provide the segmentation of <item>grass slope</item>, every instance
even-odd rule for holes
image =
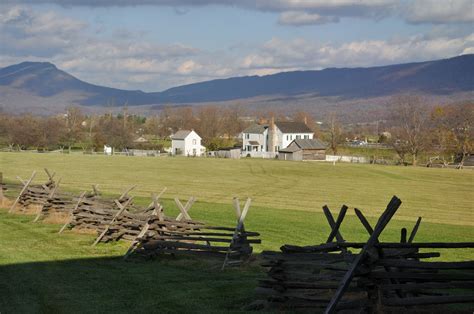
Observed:
[[[213,203],[230,204],[233,196],[252,197],[254,205],[271,208],[290,209],[292,216],[296,210],[315,212],[321,212],[321,205],[328,204],[331,209],[339,208],[342,204],[363,209],[367,216],[378,217],[392,195],[397,195],[404,202],[395,219],[414,221],[420,215],[427,221],[459,225],[474,226],[473,212],[474,204],[472,193],[474,185],[474,171],[468,170],[440,169],[353,164],[332,164],[312,162],[288,162],[273,160],[247,159],[237,160],[190,158],[149,158],[114,156],[110,157],[75,154],[69,155],[18,153],[0,153],[0,170],[8,181],[15,182],[17,174],[26,179],[33,170],[39,170],[46,167],[57,172],[63,179],[61,184],[62,188],[74,190],[89,189],[91,184],[99,183],[102,190],[118,194],[126,187],[134,184],[139,185],[133,195],[148,196],[153,192],[160,191],[164,186],[168,188],[164,198],[196,196],[200,200]],[[39,172],[36,183],[46,179],[44,173]]]
[[[103,191],[116,194],[131,184],[138,184],[136,203],[145,204],[149,202],[148,194],[167,185],[168,191],[163,201],[168,215],[178,213],[171,197],[195,195],[201,200],[194,205],[190,213],[193,218],[215,224],[231,226],[236,222],[230,200],[233,195],[252,196],[255,202],[246,220],[246,229],[260,232],[263,243],[255,248],[257,253],[265,249],[276,250],[284,243],[306,245],[324,242],[329,232],[326,220],[318,208],[327,202],[335,214],[342,203],[363,209],[373,224],[393,193],[400,196],[405,203],[382,235],[382,240],[398,241],[401,227],[412,228],[418,215],[425,216],[415,241],[472,241],[474,235],[471,194],[473,173],[469,171],[356,165],[283,162],[267,160],[227,160],[171,158],[137,158],[69,155],[4,154],[0,155],[0,168],[8,182],[13,182],[16,175],[27,178],[32,170],[45,167],[56,170],[63,179],[61,187],[75,191],[88,188],[90,183],[100,183]],[[92,248],[93,236],[67,232],[57,235],[60,225],[39,223],[32,223],[33,216],[9,215],[4,208],[0,213],[0,313],[47,312],[97,313],[106,312],[204,312],[209,313],[238,312],[240,308],[254,300],[254,289],[258,279],[265,275],[258,267],[251,266],[238,270],[218,271],[219,264],[188,259],[124,262],[121,257],[126,250],[126,243],[102,244]],[[367,239],[367,234],[355,216],[347,216],[340,231],[348,241],[361,241]],[[474,259],[473,250],[442,251],[441,260]],[[36,183],[46,178],[40,172]]]
[[[92,236],[67,233],[57,236],[58,225],[31,223],[33,217],[10,215],[0,211],[0,313],[7,313],[143,313],[150,312],[213,313],[234,312],[252,301],[256,280],[262,273],[253,267],[246,270],[229,270],[222,272],[213,264],[184,259],[156,261],[123,261],[121,257],[126,248],[124,244],[89,246],[94,241]]]

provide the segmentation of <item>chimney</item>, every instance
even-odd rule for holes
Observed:
[[[304,124],[307,125],[307,117],[305,114],[304,119]]]
[[[277,140],[276,127],[274,118],[273,115],[270,121],[269,133],[270,147],[269,151],[272,152],[276,152]]]

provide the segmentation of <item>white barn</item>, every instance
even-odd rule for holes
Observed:
[[[193,130],[178,130],[175,134],[171,136],[172,143],[172,147],[171,154],[173,155],[196,156],[200,156],[204,154],[206,149],[201,144],[201,137]]]

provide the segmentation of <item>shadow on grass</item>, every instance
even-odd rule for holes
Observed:
[[[159,261],[146,261],[138,260],[124,261],[120,258],[90,258],[68,260],[14,264],[0,266],[0,313],[95,313],[112,312],[116,313],[145,312],[177,312],[181,313],[212,312],[218,313],[227,312],[239,312],[241,308],[253,300],[256,280],[262,274],[256,269],[228,270],[221,272],[215,263],[209,264],[190,259],[182,258],[174,259],[166,258]]]

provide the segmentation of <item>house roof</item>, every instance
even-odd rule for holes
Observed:
[[[183,140],[193,131],[189,130],[180,130],[175,133],[175,134],[171,136],[171,139],[178,140]]]
[[[275,125],[279,128],[282,133],[313,133],[313,132],[305,123],[301,122],[288,122],[284,121],[286,122],[275,122]]]
[[[241,132],[244,133],[261,134],[263,134],[265,130],[266,129],[269,127],[266,125],[253,124]]]
[[[279,150],[279,152],[286,153],[293,153],[301,150],[302,149],[296,146],[289,146],[289,147],[282,149]]]
[[[293,141],[299,148],[304,149],[326,149],[327,147],[327,145],[325,143],[318,139],[296,139]]]

